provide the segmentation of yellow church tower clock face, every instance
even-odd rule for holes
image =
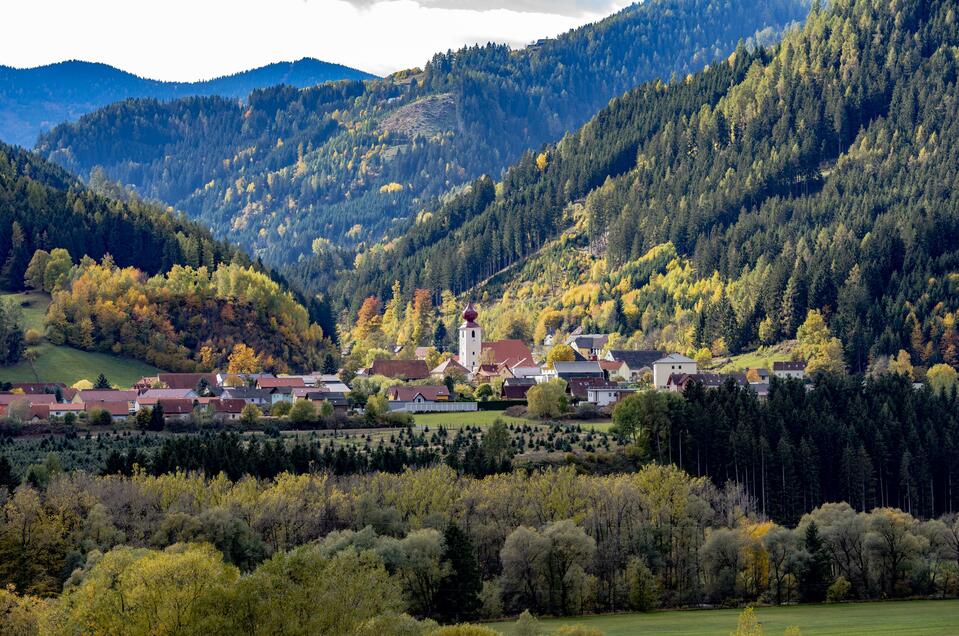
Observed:
[[[459,328],[459,363],[471,372],[475,371],[479,363],[483,339],[481,326],[476,321],[478,313],[470,302],[462,313],[463,322]]]

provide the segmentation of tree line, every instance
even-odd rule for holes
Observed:
[[[68,625],[148,619],[150,607],[176,605],[192,631],[212,628],[202,620],[284,621],[287,612],[298,612],[302,621],[344,620],[336,603],[316,603],[334,591],[321,587],[330,583],[349,586],[352,621],[399,612],[446,622],[498,617],[524,611],[557,615],[715,603],[834,601],[918,595],[955,595],[959,590],[959,521],[954,514],[925,522],[893,507],[859,513],[843,502],[813,508],[793,529],[763,519],[742,489],[730,484],[722,489],[671,466],[650,465],[633,474],[582,476],[572,468],[500,474],[482,479],[460,476],[446,466],[402,472],[338,477],[327,474],[279,475],[272,479],[205,477],[197,473],[95,477],[82,473],[59,473],[41,491],[27,484],[6,492],[0,534],[0,580],[17,585],[13,606],[51,615]],[[202,598],[201,589],[216,591],[212,605],[177,604],[175,599]],[[362,608],[373,599],[389,599],[368,616]],[[352,633],[356,623],[343,623],[335,633]],[[323,574],[332,562],[341,564],[336,576]],[[260,600],[272,610],[260,615]],[[121,598],[155,600],[119,603]]]

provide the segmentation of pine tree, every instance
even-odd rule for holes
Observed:
[[[111,388],[112,386],[110,382],[106,376],[102,372],[97,378],[94,385],[94,389],[101,390],[106,390]]]
[[[444,534],[445,547],[442,559],[449,564],[449,574],[443,579],[436,600],[436,617],[443,622],[459,622],[471,620],[477,616],[481,603],[479,596],[482,590],[482,577],[472,543],[467,536],[457,525],[450,523]]]
[[[817,524],[812,521],[806,529],[804,537],[804,548],[808,555],[808,559],[800,571],[799,584],[799,592],[803,602],[823,602],[826,597],[826,593],[831,580],[830,563],[830,558],[819,533]]]
[[[24,289],[24,275],[29,265],[32,256],[21,224],[14,220],[11,226],[11,239],[9,252],[0,269],[0,287],[10,291],[18,291]]]
[[[11,492],[19,485],[19,481],[13,471],[13,467],[7,457],[4,455],[0,457],[0,488],[5,488]]]

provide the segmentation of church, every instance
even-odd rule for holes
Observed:
[[[521,340],[503,340],[484,342],[483,337],[483,329],[477,321],[478,313],[473,304],[469,302],[462,314],[463,321],[459,329],[459,349],[458,362],[473,376],[523,377],[540,372],[534,361],[532,353],[528,346]]]

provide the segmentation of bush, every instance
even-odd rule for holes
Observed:
[[[270,409],[270,415],[276,417],[280,417],[288,415],[292,409],[292,405],[288,402],[282,401],[272,405]]]
[[[241,423],[247,426],[251,426],[257,423],[257,422],[262,415],[262,411],[254,404],[250,403],[250,404],[245,405],[241,412],[240,419]]]
[[[110,426],[112,423],[112,418],[109,412],[103,409],[95,408],[90,410],[88,417],[89,425],[100,426]]]
[[[566,389],[566,382],[560,378],[532,386],[527,393],[528,411],[531,415],[542,418],[556,418],[565,411],[567,406]]]
[[[844,576],[839,576],[829,587],[827,591],[827,602],[834,603],[842,602],[847,598],[851,588],[851,584]]]
[[[296,424],[307,424],[316,421],[316,411],[315,407],[311,401],[304,399],[299,399],[292,407],[289,412],[290,421]]]
[[[42,336],[38,330],[30,328],[25,333],[25,341],[28,346],[34,346],[40,343]]]

